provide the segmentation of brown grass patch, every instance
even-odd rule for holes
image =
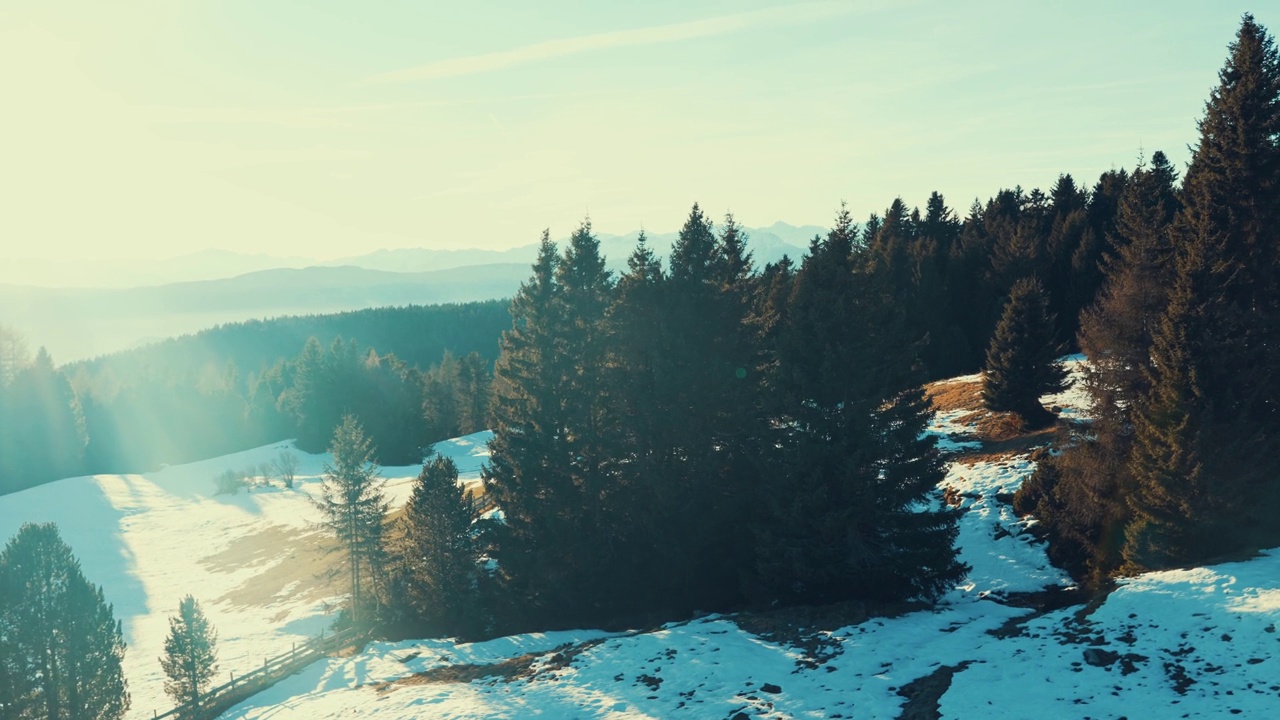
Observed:
[[[271,526],[254,534],[238,537],[223,551],[200,560],[201,565],[214,572],[229,573],[257,565],[263,567],[259,572],[215,601],[225,601],[239,607],[270,607],[286,590],[291,599],[321,600],[342,593],[334,579],[334,570],[340,562],[339,554],[332,552],[332,540],[319,531],[279,526]],[[269,562],[284,555],[283,560],[273,565]]]
[[[400,685],[406,686],[436,684],[467,683],[490,678],[505,682],[536,677],[540,674],[565,668],[580,654],[604,641],[599,638],[574,645],[564,645],[550,651],[527,654],[489,664],[459,664],[442,666],[392,681],[376,683],[371,686],[376,692],[387,692]],[[535,669],[534,664],[544,657],[548,660]]]
[[[527,654],[486,665],[460,664],[443,666],[395,680],[371,684],[372,689],[380,693],[389,692],[399,686],[413,686],[435,684],[468,683],[487,678],[508,681],[531,674],[531,666],[543,654]]]
[[[980,380],[964,381],[945,380],[926,385],[924,389],[926,395],[934,409],[938,412],[947,412],[959,410],[970,410],[982,407]]]
[[[967,433],[954,439],[965,441],[978,441],[982,446],[953,453],[949,456],[954,462],[970,465],[980,462],[994,462],[1029,453],[1038,448],[1064,439],[1065,430],[1062,422],[1043,428],[1028,431],[1022,418],[1013,413],[988,411],[982,406],[981,379],[959,381],[945,380],[926,385],[925,392],[936,412],[969,411],[954,421],[957,426],[967,426]]]

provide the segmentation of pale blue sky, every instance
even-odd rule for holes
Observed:
[[[695,200],[718,217],[730,209],[747,225],[828,223],[842,199],[862,218],[898,197],[916,205],[938,189],[959,212],[1003,186],[1048,187],[1062,171],[1090,184],[1109,167],[1132,167],[1141,149],[1163,149],[1180,165],[1243,11],[1274,30],[1280,23],[1280,0],[1261,2],[1000,2],[571,2],[567,1],[442,3],[245,0],[3,1],[0,5],[0,239],[0,261],[7,257],[166,257],[209,248],[328,258],[392,247],[507,247],[534,242],[543,227],[565,236],[588,211],[600,231],[674,230]]]

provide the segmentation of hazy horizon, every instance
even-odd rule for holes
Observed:
[[[1090,186],[1107,169],[1133,166],[1141,153],[1162,149],[1181,168],[1207,93],[1245,4],[1169,3],[1155,10],[1093,2],[1070,5],[916,2],[800,3],[662,2],[626,7],[570,3],[441,8],[144,1],[125,8],[86,2],[12,3],[0,10],[0,67],[9,107],[0,123],[3,259],[170,258],[206,249],[330,258],[400,247],[504,249],[534,243],[543,228],[564,236],[588,213],[601,233],[675,229],[696,200],[717,220],[730,210],[747,226],[828,223],[843,200],[860,220],[900,197],[913,206],[940,190],[958,212],[1002,187],[1046,188],[1064,171]]]

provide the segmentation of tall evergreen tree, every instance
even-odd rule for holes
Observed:
[[[85,580],[78,563],[52,523],[40,525],[26,523],[0,553],[0,705],[7,717],[58,720],[116,720],[129,709],[130,699],[121,668],[125,647],[120,623],[114,619],[111,605],[106,603],[100,588]]]
[[[333,534],[345,556],[350,582],[352,622],[358,626],[363,620],[367,597],[375,597],[369,584],[378,580],[383,569],[383,533],[388,506],[379,477],[379,468],[373,461],[373,448],[358,422],[348,414],[334,431],[330,449],[333,462],[325,464],[321,495],[315,502],[323,517],[321,525]]]
[[[297,444],[300,449],[310,452],[316,452],[324,448],[336,421],[335,411],[330,401],[332,384],[330,359],[319,340],[313,336],[307,340],[301,354],[295,362],[292,387],[280,397],[282,409],[294,418],[298,433]]]
[[[774,386],[785,414],[775,420],[771,444],[782,449],[777,479],[765,486],[761,499],[768,507],[755,525],[756,565],[748,592],[759,601],[820,602],[848,599],[896,599],[937,596],[967,572],[955,557],[956,518],[951,512],[920,509],[945,471],[932,441],[923,431],[931,413],[919,387],[921,378],[915,344],[901,332],[901,316],[877,284],[859,276],[854,251],[857,230],[846,210],[841,212],[835,227],[804,262],[793,284],[785,325],[778,335]]]
[[[1145,394],[1153,330],[1156,319],[1167,304],[1174,277],[1172,224],[1181,204],[1177,194],[1177,173],[1163,152],[1154,152],[1149,166],[1141,162],[1126,185],[1116,213],[1116,226],[1110,240],[1113,252],[1104,263],[1105,283],[1096,303],[1082,314],[1079,344],[1090,360],[1084,374],[1092,399],[1095,419],[1116,423],[1115,433],[1128,433],[1128,413]]]
[[[982,397],[985,406],[992,411],[1010,411],[1016,413],[1031,427],[1039,427],[1052,421],[1053,415],[1040,404],[1041,395],[1063,391],[1069,386],[1066,369],[1057,359],[1058,349],[1054,338],[1053,321],[1048,312],[1044,292],[1038,281],[1028,278],[1020,281],[1014,285],[1003,315],[989,346],[983,377]]]
[[[405,606],[412,618],[409,622],[428,634],[468,636],[480,631],[476,592],[478,547],[471,528],[476,516],[475,502],[459,484],[457,468],[451,459],[436,455],[425,463],[398,523],[399,541],[392,548],[399,583],[403,585],[404,597],[393,600]]]
[[[26,488],[50,480],[73,476],[82,471],[87,439],[80,402],[65,375],[54,366],[52,358],[44,348],[40,348],[33,361],[15,374],[0,402],[0,494]]]
[[[531,278],[523,284],[511,303],[512,327],[502,335],[500,356],[495,366],[492,407],[494,438],[489,442],[490,458],[483,471],[487,494],[503,509],[504,523],[489,525],[489,541],[498,564],[498,579],[509,602],[500,612],[507,619],[508,627],[531,627],[535,617],[543,620],[557,609],[559,580],[565,570],[551,555],[570,542],[563,525],[553,522],[566,504],[573,504],[573,486],[565,463],[568,456],[562,385],[572,359],[564,352],[563,313],[556,276],[560,258],[548,232],[544,231]]]
[[[169,618],[169,632],[164,644],[164,656],[159,660],[166,677],[164,690],[175,702],[190,708],[193,716],[199,716],[202,696],[208,688],[218,669],[216,647],[217,633],[210,625],[199,604],[193,596],[188,595],[179,602],[178,614]]]
[[[697,608],[722,607],[738,598],[738,570],[750,556],[750,547],[742,541],[742,504],[754,486],[764,420],[758,406],[760,359],[753,330],[747,322],[756,277],[741,229],[731,217],[718,237],[711,220],[695,203],[672,246],[669,272],[661,290],[662,330],[658,352],[663,372],[649,401],[655,416],[665,418],[649,450],[664,468],[649,481],[660,500],[648,525],[661,529],[654,545],[655,561],[664,571],[651,576],[650,587],[675,616]]]
[[[1280,60],[1273,38],[1249,15],[1245,15],[1200,124],[1200,138],[1182,188],[1184,207],[1175,224],[1179,245],[1176,276],[1168,303],[1152,339],[1149,398],[1135,412],[1134,490],[1130,502],[1135,517],[1126,537],[1125,558],[1131,569],[1157,568],[1187,563],[1280,541],[1274,518],[1280,507],[1280,341]]]
[[[910,305],[908,321],[911,327],[927,341],[920,354],[930,378],[948,377],[965,372],[970,353],[960,320],[961,305],[951,304],[948,298],[949,288],[957,269],[949,264],[959,240],[961,225],[941,194],[933,192],[928,200],[924,216],[915,223],[916,237],[910,251],[914,300]]]

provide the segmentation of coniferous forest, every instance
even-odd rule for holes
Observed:
[[[76,474],[143,471],[241,450],[295,437],[301,450],[322,452],[345,413],[360,417],[377,444],[379,461],[396,464],[418,463],[425,444],[485,428],[489,378],[500,334],[511,318],[503,301],[451,305],[374,309],[330,315],[282,318],[225,325],[192,335],[57,368],[43,349],[30,358],[22,338],[0,326],[0,494]]]
[[[955,518],[930,495],[943,473],[938,452],[922,433],[931,412],[919,388],[927,380],[983,369],[985,405],[1017,415],[1030,429],[1054,421],[1038,397],[1065,387],[1060,355],[1081,348],[1090,359],[1086,380],[1097,420],[1063,427],[1069,436],[1014,498],[1018,511],[1033,513],[1051,542],[1051,557],[1089,585],[1122,574],[1233,557],[1280,542],[1275,518],[1280,504],[1280,138],[1280,63],[1272,37],[1246,14],[1199,124],[1200,136],[1183,182],[1162,151],[1140,158],[1134,171],[1107,171],[1089,188],[1063,174],[1048,192],[1004,189],[960,219],[936,193],[921,212],[898,200],[860,227],[842,210],[826,237],[815,237],[802,260],[755,267],[732,215],[716,230],[695,204],[664,267],[642,237],[621,277],[608,273],[586,220],[561,251],[545,235],[533,274],[517,295],[493,377],[491,461],[485,472],[486,492],[503,517],[486,523],[475,551],[497,567],[461,587],[478,589],[495,632],[588,624],[625,624],[728,608],[845,600],[884,601],[935,597],[966,573],[954,556]]]
[[[559,247],[545,231],[531,275],[509,305],[460,306],[398,317],[389,333],[407,343],[310,338],[279,355],[165,373],[140,355],[57,369],[46,353],[0,365],[0,476],[7,491],[84,468],[103,470],[197,457],[295,436],[303,451],[334,451],[333,482],[350,481],[382,507],[367,484],[380,464],[426,462],[404,516],[388,525],[381,509],[362,538],[349,618],[396,633],[483,635],[584,626],[623,627],[714,611],[847,601],[881,603],[936,599],[968,571],[956,556],[957,515],[934,495],[945,465],[926,428],[933,413],[921,386],[931,380],[982,370],[985,405],[1018,415],[1028,428],[1057,424],[1065,438],[1016,494],[1015,508],[1040,520],[1053,560],[1092,587],[1119,575],[1236,557],[1280,543],[1280,277],[1280,59],[1271,35],[1246,14],[1203,112],[1190,164],[1181,172],[1159,150],[1086,183],[1064,174],[1047,190],[1002,189],[960,214],[937,192],[916,208],[899,199],[859,225],[843,207],[801,258],[757,266],[732,214],[717,224],[695,203],[664,263],[642,234],[621,275],[608,271],[588,219]],[[431,441],[486,428],[493,430],[482,503],[456,488],[457,469],[442,458],[422,458]],[[1059,421],[1039,400],[1067,382],[1060,355],[1083,351],[1094,420],[1075,424]],[[187,422],[195,439],[130,436],[121,418],[146,415]],[[436,338],[422,341],[432,311]],[[248,339],[259,329],[249,324],[233,331]]]

